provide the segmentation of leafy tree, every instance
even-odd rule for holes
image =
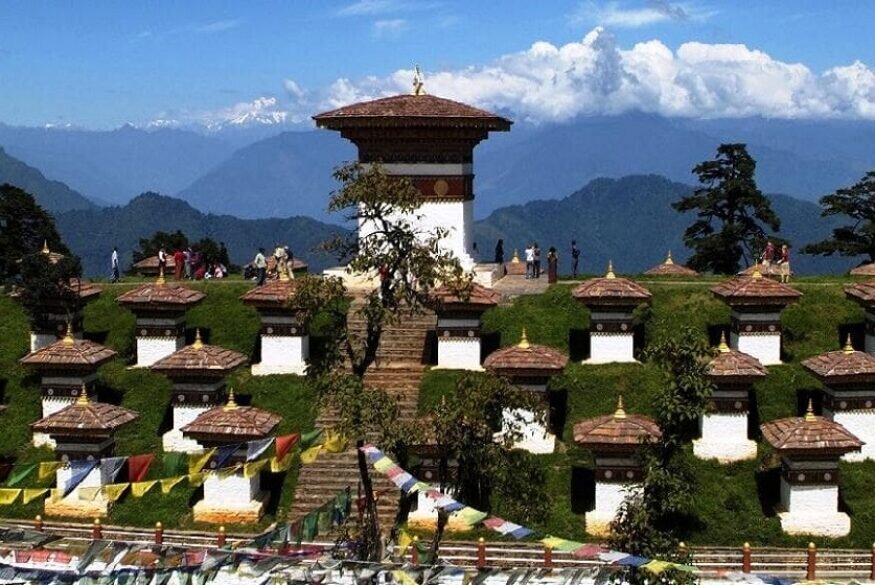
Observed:
[[[695,210],[698,218],[684,233],[685,244],[695,252],[688,262],[690,267],[699,271],[710,271],[721,274],[735,274],[739,270],[742,259],[747,266],[764,246],[766,238],[766,227],[773,231],[780,230],[780,220],[774,212],[768,199],[757,187],[755,177],[756,162],[748,153],[745,144],[722,144],[718,147],[716,159],[700,162],[692,171],[703,186],[673,204],[674,208],[681,213]]]
[[[20,275],[22,257],[39,255],[45,242],[51,251],[69,256],[69,251],[62,241],[56,229],[53,218],[41,207],[36,203],[32,195],[12,185],[4,184],[0,186],[0,283],[8,283]]]
[[[821,216],[844,215],[852,219],[852,223],[834,229],[831,238],[803,247],[802,252],[808,254],[829,256],[837,253],[842,256],[867,255],[870,262],[875,262],[875,171],[870,171],[859,181],[850,187],[837,189],[834,193],[821,198],[820,203],[823,208]]]
[[[187,237],[180,229],[172,233],[161,231],[156,232],[148,238],[142,238],[139,240],[138,249],[133,251],[132,258],[134,263],[150,257],[156,256],[161,248],[163,247],[168,254],[172,254],[176,249],[186,249],[189,245],[189,241]]]
[[[81,309],[82,303],[79,293],[81,267],[78,257],[66,256],[55,260],[44,254],[39,253],[25,256],[20,263],[19,272],[15,281],[17,292],[17,298],[32,322],[44,325],[46,308],[51,308],[52,313],[66,314],[67,320],[71,321],[74,314]]]
[[[611,545],[636,555],[671,557],[677,555],[678,536],[693,501],[696,483],[687,446],[695,436],[698,420],[705,412],[713,387],[707,376],[707,365],[712,350],[692,329],[686,328],[678,336],[657,341],[645,354],[661,368],[665,376],[665,384],[656,399],[657,422],[662,432],[661,437],[642,446],[640,454],[644,475],[639,491],[627,498],[611,528]]]

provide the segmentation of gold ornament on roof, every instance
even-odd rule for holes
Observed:
[[[228,399],[226,405],[224,406],[224,410],[228,411],[237,409],[238,407],[237,402],[236,404],[235,396],[233,388],[229,389]]]
[[[717,350],[721,353],[727,353],[731,351],[729,345],[728,347],[725,331],[721,331],[721,335]]]
[[[672,265],[674,264],[672,256],[671,250],[668,250],[666,259],[664,263],[666,265]]]
[[[846,354],[852,354],[856,351],[853,346],[850,333],[848,333],[845,344],[842,351]]]
[[[44,243],[42,248],[41,253],[45,255],[49,255],[50,254],[50,250],[47,243],[47,240],[44,240]]]
[[[760,265],[758,260],[755,260],[754,268],[752,274],[750,275],[754,278],[762,278],[762,274],[759,267]]]
[[[196,330],[196,336],[194,342],[191,346],[196,350],[202,350],[204,346],[199,327]]]
[[[626,413],[624,409],[624,405],[623,398],[622,394],[619,394],[618,397],[617,406],[614,414],[614,418],[621,419],[626,419]]]
[[[71,346],[75,345],[75,339],[73,333],[72,323],[68,320],[66,332],[62,342],[66,346]]]
[[[530,348],[530,344],[527,338],[526,328],[524,327],[522,330],[521,339],[517,346],[517,347],[522,349],[526,349]]]
[[[804,418],[805,421],[808,422],[815,421],[816,418],[813,407],[813,399],[809,398],[808,404]]]
[[[90,404],[89,400],[87,388],[85,384],[82,384],[81,389],[80,395],[77,399],[76,404],[82,406],[86,406]]]
[[[424,86],[424,82],[421,70],[418,64],[414,68],[413,91],[413,95],[417,96],[425,94]]]
[[[609,260],[608,265],[607,274],[606,272],[605,278],[610,279],[615,279],[616,275],[614,274],[612,260]]]
[[[163,265],[159,265],[159,273],[155,283],[158,285],[163,285],[166,283],[164,273],[164,269]]]
[[[520,263],[520,257],[519,259],[518,249],[515,248],[513,252],[513,257],[512,255],[511,263],[516,264]]]

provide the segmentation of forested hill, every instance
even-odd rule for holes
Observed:
[[[522,252],[528,242],[537,241],[543,250],[556,245],[560,255],[560,273],[569,270],[568,250],[572,239],[576,239],[582,251],[581,271],[593,273],[603,273],[610,258],[620,272],[637,272],[645,270],[663,260],[667,250],[671,249],[676,259],[684,260],[689,254],[682,241],[683,232],[694,220],[694,214],[679,214],[670,205],[694,188],[656,175],[633,175],[618,179],[598,178],[564,199],[535,201],[499,209],[475,225],[475,238],[479,246],[481,259],[491,258],[497,239],[504,238],[507,259],[516,247]],[[818,205],[783,195],[770,195],[773,207],[782,222],[780,236],[791,241],[793,270],[803,273],[842,273],[860,262],[843,258],[813,257],[799,254],[798,250],[805,244],[822,239],[831,233],[832,228],[842,223],[842,218],[822,218]]]
[[[321,243],[342,232],[342,228],[304,217],[245,220],[226,215],[204,214],[179,199],[153,194],[143,194],[121,207],[109,207],[55,214],[59,231],[70,249],[81,257],[86,276],[106,276],[109,271],[109,260],[113,246],[118,246],[123,268],[129,264],[131,253],[137,246],[139,239],[147,237],[160,230],[170,232],[181,229],[191,241],[207,236],[226,243],[232,262],[240,264],[250,261],[259,246],[269,248],[280,242],[289,245],[295,255],[309,262],[311,269],[320,270],[336,263],[330,258],[314,249]]]
[[[33,195],[41,206],[53,212],[61,212],[76,209],[93,209],[97,206],[81,194],[75,191],[62,182],[48,179],[40,171],[9,155],[4,149],[0,146],[0,184],[8,183],[18,187]]]

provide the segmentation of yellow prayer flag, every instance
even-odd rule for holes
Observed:
[[[15,502],[15,501],[22,492],[22,489],[13,489],[5,488],[0,490],[0,505],[9,505]]]
[[[270,459],[271,467],[271,472],[276,473],[288,470],[290,468],[293,458],[293,453],[289,453],[281,460],[277,460],[275,457]]]
[[[258,474],[262,470],[270,460],[266,459],[256,461],[244,464],[244,478],[251,478]]]
[[[201,473],[191,474],[188,475],[189,485],[192,487],[198,487],[202,485],[205,479],[206,474],[202,472]]]
[[[348,444],[348,440],[340,434],[330,433],[323,445],[326,451],[330,453],[339,453],[345,451]]]
[[[55,502],[61,499],[63,494],[62,490],[61,490],[57,488],[51,488],[50,491],[49,500],[53,502]]]
[[[226,479],[236,474],[240,470],[241,466],[240,464],[229,467],[222,468],[216,471],[217,474],[220,479]]]
[[[555,537],[546,537],[540,541],[548,548],[555,549],[557,548],[566,540],[561,538]]]
[[[200,472],[209,460],[216,453],[216,448],[213,448],[200,453],[190,453],[188,462],[190,474]]]
[[[148,481],[138,482],[131,483],[131,492],[134,497],[141,497],[145,495],[148,491],[158,483],[158,480],[152,480]]]
[[[401,529],[399,533],[397,548],[396,552],[397,556],[403,556],[412,542],[412,538],[409,533],[405,530]]]
[[[117,501],[123,494],[131,484],[129,483],[123,483],[119,484],[110,484],[102,486],[102,492],[108,501],[113,502]]]
[[[76,490],[77,495],[79,500],[91,501],[95,500],[101,489],[101,485],[96,487],[81,487]]]
[[[25,505],[49,492],[49,488],[37,488],[33,489],[23,489],[23,497],[22,501]]]
[[[177,477],[166,478],[160,480],[161,490],[163,494],[167,494],[178,484],[188,476],[175,476]]]
[[[303,464],[310,464],[314,462],[317,458],[322,448],[322,445],[318,445],[306,450],[301,453],[300,457]]]
[[[401,570],[393,570],[392,573],[395,582],[399,583],[402,585],[417,585],[416,581],[408,575],[405,571]]]
[[[43,462],[39,464],[38,471],[38,480],[44,480],[48,478],[56,472],[63,464],[62,462],[58,461],[53,461],[49,462]]]

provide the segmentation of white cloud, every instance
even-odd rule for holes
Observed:
[[[230,30],[239,27],[242,21],[235,19],[229,19],[227,20],[223,20],[211,22],[195,26],[193,30],[197,33],[204,34],[210,34]]]
[[[396,37],[406,29],[407,23],[406,19],[400,18],[395,19],[384,19],[378,20],[373,23],[373,33],[376,38]]]
[[[592,1],[583,2],[570,17],[572,24],[581,25],[589,25],[593,24],[617,28],[637,28],[665,22],[682,22],[690,20],[702,21],[713,16],[716,12],[694,5],[679,3],[671,3],[666,0],[652,0],[637,7],[625,7],[617,2],[610,2],[603,4],[598,4]]]

